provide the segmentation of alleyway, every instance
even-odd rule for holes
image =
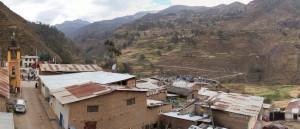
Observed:
[[[36,81],[29,81],[31,82],[23,81],[22,82],[22,86],[20,98],[22,98],[26,101],[27,111],[25,114],[14,114],[15,127],[18,129],[53,129],[52,125],[38,97],[38,90],[34,88],[35,82]]]

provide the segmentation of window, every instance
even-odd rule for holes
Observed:
[[[159,109],[158,112],[161,113],[163,112],[162,109]]]
[[[135,98],[131,98],[133,99],[128,99],[127,101],[127,105],[131,105],[135,104]]]
[[[94,106],[87,106],[87,112],[98,112],[98,107],[100,106],[96,105],[92,105]]]

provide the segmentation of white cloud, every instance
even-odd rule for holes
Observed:
[[[222,3],[229,4],[237,0],[167,0],[163,1],[157,0],[28,0],[20,2],[20,0],[0,0],[12,10],[24,18],[30,21],[40,21],[44,23],[51,24],[56,24],[61,23],[67,20],[72,20],[79,19],[86,20],[91,22],[110,19],[117,17],[134,14],[141,11],[160,10],[165,8],[171,5],[184,5],[197,6],[201,5],[210,6],[214,6]],[[251,0],[238,0],[244,3],[247,3]],[[164,4],[159,3],[169,3],[168,5]]]

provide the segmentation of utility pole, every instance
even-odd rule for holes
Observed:
[[[210,110],[211,120],[213,128],[214,129],[215,128],[214,123],[212,111],[211,105],[214,103],[210,101],[208,103]]]

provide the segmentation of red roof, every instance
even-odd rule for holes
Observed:
[[[300,108],[300,99],[293,99],[288,105],[285,110],[286,113],[292,113],[292,109],[295,108]]]
[[[7,70],[1,69],[0,70],[0,95],[4,96],[4,97],[8,98],[10,97],[9,88],[9,78]]]
[[[80,85],[75,85],[67,87],[66,86],[66,90],[70,92],[73,95],[78,98],[89,96],[95,94],[95,92],[98,92],[103,91],[107,89],[107,87],[103,86],[99,85],[101,84],[93,83],[88,83]]]

